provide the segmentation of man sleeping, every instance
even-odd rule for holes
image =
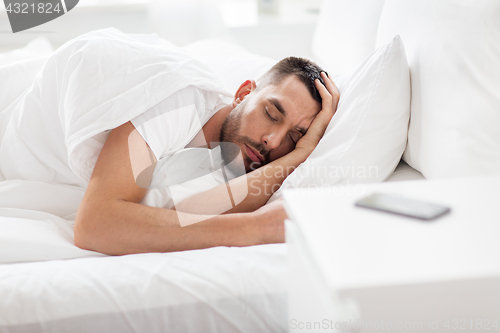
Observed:
[[[7,179],[18,178],[87,187],[75,218],[75,245],[83,249],[114,255],[149,252],[167,252],[221,246],[243,246],[283,242],[285,213],[281,201],[265,204],[287,176],[310,155],[323,135],[337,107],[339,92],[333,81],[314,63],[304,59],[291,57],[282,60],[256,81],[248,80],[242,83],[229,104],[224,103],[223,89],[204,67],[171,46],[156,47],[145,41],[138,42],[114,29],[106,29],[100,32],[89,33],[62,47],[48,61],[18,110],[14,110],[10,122],[20,124],[26,119],[39,132],[38,142],[33,132],[6,133],[0,152],[0,162],[10,155],[23,153],[33,164],[2,163],[0,167]],[[220,149],[224,183],[185,199],[170,209],[142,204],[152,182],[157,181],[163,163],[181,151],[197,147],[213,150]],[[226,174],[238,169],[234,162],[241,162],[244,171],[229,179]],[[221,205],[229,190],[230,208]],[[46,135],[48,144],[40,145],[39,137]],[[50,152],[54,158],[49,163],[44,159]],[[59,88],[48,92],[47,85]],[[171,175],[167,172],[164,176],[167,181]]]

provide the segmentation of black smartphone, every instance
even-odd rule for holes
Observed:
[[[423,220],[431,220],[450,212],[450,208],[448,207],[437,204],[408,198],[399,195],[386,193],[374,193],[356,201],[355,205],[359,207],[367,208],[406,216],[416,218]]]

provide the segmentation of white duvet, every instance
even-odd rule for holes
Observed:
[[[24,87],[13,89],[11,96],[3,96],[0,105],[5,106],[0,112],[0,181],[0,234],[0,263],[69,258],[100,255],[92,252],[80,250],[73,245],[73,221],[100,151],[108,135],[107,130],[115,128],[144,112],[175,92],[189,85],[228,96],[229,92],[204,64],[194,59],[185,51],[154,35],[127,35],[111,28],[87,33],[65,44],[48,57],[31,61],[29,70],[39,73]],[[167,199],[161,191],[157,176],[154,180],[156,187],[149,190],[142,203],[152,206],[164,207]],[[0,74],[14,73],[20,63],[14,63],[9,66],[0,67]],[[157,167],[158,172],[163,171],[161,160]],[[7,86],[8,82],[4,81],[0,84]]]

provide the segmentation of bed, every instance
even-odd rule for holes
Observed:
[[[55,186],[41,182],[28,182],[20,179],[6,180],[0,171],[0,266],[0,332],[11,332],[283,332],[287,332],[287,244],[276,244],[246,247],[220,247],[175,253],[156,253],[111,257],[76,248],[73,244],[72,225],[77,207],[70,205],[83,196],[84,188],[76,186]],[[405,180],[422,181],[427,177],[441,177],[448,172],[470,176],[469,168],[453,159],[443,164],[444,153],[437,170],[428,156],[418,156],[418,129],[408,130],[410,111],[410,84],[409,71],[415,58],[414,44],[410,44],[407,63],[403,42],[396,37],[392,27],[381,27],[385,35],[377,46],[372,24],[378,26],[380,15],[391,16],[393,7],[382,13],[383,1],[371,1],[369,6],[379,6],[379,11],[367,8],[363,15],[373,20],[363,20],[364,35],[371,42],[361,39],[356,42],[365,46],[352,51],[349,62],[357,62],[347,75],[334,67],[341,61],[335,53],[328,62],[324,55],[331,51],[314,44],[316,60],[324,62],[331,73],[338,74],[345,93],[341,125],[358,124],[349,115],[371,120],[348,133],[343,132],[341,126],[332,127],[325,142],[354,133],[361,133],[336,151],[321,147],[320,152],[304,166],[304,170],[334,162],[341,169],[355,164],[362,167],[377,163],[378,174],[360,178],[346,174],[340,178],[330,177],[326,185]],[[276,60],[250,53],[230,41],[213,39],[196,42],[185,47],[194,57],[208,64],[223,80],[228,89],[233,89],[249,74],[263,73]],[[25,74],[1,88],[21,91],[29,87],[34,71],[53,51],[45,42],[39,41],[17,52],[15,57]],[[339,15],[329,7],[342,2],[331,1],[322,8],[322,16],[315,40],[333,29],[331,20],[324,20],[329,15]],[[364,99],[355,98],[354,93],[374,83],[369,78],[383,69],[387,75],[377,79],[372,89],[382,89]],[[317,185],[320,179],[316,177],[293,177],[283,188]],[[386,112],[383,117],[370,118],[371,114],[357,114],[353,110],[365,110],[354,103],[364,103],[377,112]],[[12,102],[4,97],[0,101],[0,119],[4,108]],[[476,166],[474,172],[481,174],[492,173]],[[14,57],[3,54],[4,65]],[[8,251],[17,251],[18,257],[13,260]],[[412,114],[413,126],[421,120]],[[376,135],[367,135],[368,128],[377,131]],[[232,56],[226,59],[220,55],[230,51]],[[397,1],[386,1],[390,5],[397,6]],[[421,106],[411,104],[412,112]],[[418,96],[413,95],[412,103],[418,102]],[[389,57],[393,66],[385,66]],[[400,160],[404,152],[406,162]],[[375,157],[384,155],[383,161]]]
[[[157,253],[130,255],[118,257],[90,257],[34,262],[0,264],[0,284],[1,306],[0,327],[2,332],[165,332],[224,332],[287,332],[287,244],[271,244],[248,247],[223,247],[163,254]],[[396,169],[391,178],[403,179],[422,179],[422,175],[403,162]],[[6,222],[7,208],[0,208],[0,221]],[[68,244],[72,235],[68,230]]]
[[[0,184],[0,258],[3,263],[0,267],[0,327],[3,332],[166,332],[256,332],[287,332],[287,255],[286,244],[275,244],[238,248],[218,247],[210,249],[161,254],[157,253],[110,257],[90,251],[81,250],[73,245],[73,226],[76,209],[85,189],[79,186],[58,185],[36,181],[3,178]],[[22,50],[17,50],[19,70],[25,70],[25,75],[16,85],[19,91],[29,86],[36,70],[51,53],[51,47],[42,39],[29,44]],[[248,53],[224,40],[205,40],[186,47],[194,56],[205,56],[202,60],[213,66],[214,71],[228,69],[212,61],[218,56],[208,53],[214,46],[235,48],[236,52],[243,52],[254,65],[252,71],[263,72],[273,64],[275,60]],[[402,161],[388,180],[420,179],[424,177]],[[226,79],[226,84],[231,90],[246,73],[239,73],[240,77],[218,73]],[[9,105],[9,100],[3,99],[3,105]],[[10,60],[4,55],[4,65]]]

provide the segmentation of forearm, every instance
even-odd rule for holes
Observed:
[[[119,255],[150,252],[167,252],[206,248],[216,246],[246,246],[260,244],[260,239],[252,226],[253,218],[252,214],[237,214],[213,216],[202,216],[182,213],[167,209],[147,206],[121,200],[116,200],[104,203],[99,207],[94,207],[92,214],[78,214],[75,224],[75,244],[82,248],[112,255]],[[179,217],[185,221],[190,220],[192,224],[184,227],[180,226]]]
[[[248,212],[252,212],[264,205],[275,191],[279,188],[286,177],[308,157],[309,153],[303,150],[295,150],[290,153],[258,169],[216,187],[205,192],[194,195],[177,204],[175,208],[178,211],[200,214],[222,214]],[[232,202],[228,197],[228,193],[233,198]]]
[[[246,186],[248,193],[244,199],[234,207],[225,213],[248,212],[253,211],[263,206],[267,202],[274,192],[278,190],[285,179],[302,163],[306,160],[310,153],[302,150],[294,150],[288,154],[246,175],[246,177],[240,177],[242,182],[246,180],[246,184],[240,187]]]

